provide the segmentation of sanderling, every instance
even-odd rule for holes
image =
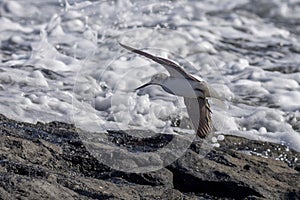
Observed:
[[[128,50],[146,57],[152,60],[161,65],[169,72],[170,76],[164,73],[160,73],[155,75],[151,78],[151,81],[135,89],[137,90],[143,88],[150,85],[158,85],[162,87],[164,91],[178,96],[182,96],[188,112],[188,114],[193,126],[193,128],[197,134],[200,138],[204,138],[211,132],[213,127],[212,122],[211,116],[212,112],[207,97],[211,97],[218,98],[217,92],[211,90],[206,82],[200,81],[188,73],[182,68],[174,62],[164,58],[152,55],[143,51],[130,47],[121,43],[118,43],[123,47]]]

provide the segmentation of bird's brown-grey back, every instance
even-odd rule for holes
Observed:
[[[202,98],[198,97],[200,98],[184,98],[184,102],[186,106],[188,113],[194,129],[197,135],[201,138],[205,138],[212,130],[213,125],[212,127],[211,111],[210,106],[206,98]]]
[[[169,73],[171,77],[183,78],[190,79],[194,79],[194,77],[190,76],[185,70],[175,63],[167,59],[160,57],[152,55],[141,50],[136,49],[132,47],[119,43],[121,46],[128,50],[138,54],[146,57],[150,59],[163,66]]]

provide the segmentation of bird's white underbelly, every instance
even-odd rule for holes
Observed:
[[[199,90],[194,90],[195,86],[197,83],[188,81],[185,79],[178,78],[178,79],[173,78],[165,81],[163,85],[164,86],[163,89],[170,93],[172,93],[178,96],[180,96],[192,98],[202,97],[204,96],[202,92]]]

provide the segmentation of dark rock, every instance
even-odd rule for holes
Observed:
[[[250,187],[253,187],[246,183],[243,177],[238,176],[238,170],[234,168],[224,165],[205,159],[199,159],[196,153],[189,150],[182,158],[181,158],[169,167],[174,175],[174,187],[180,191],[198,193],[205,193],[213,196],[238,199],[242,199],[251,196],[263,197],[261,193]]]
[[[130,135],[123,131],[118,131],[108,130],[107,136],[108,135],[109,136],[109,140],[115,144],[125,147],[130,151],[134,152],[138,151],[147,152],[152,152],[156,151],[160,148],[162,148],[166,146],[174,137],[174,135],[166,134],[157,134],[151,137],[145,138],[138,137],[134,137],[131,135],[136,135],[140,132],[136,131]]]
[[[276,160],[275,157],[271,158],[266,158],[262,155],[251,155],[251,153],[234,149],[241,149],[242,146],[245,147],[258,149],[263,150],[262,145],[266,149],[274,149],[275,144],[265,142],[253,141],[248,140],[231,136],[227,136],[225,140],[221,145],[221,148],[216,148],[208,153],[204,159],[198,156],[196,152],[189,150],[179,159],[167,168],[173,172],[174,182],[174,187],[180,191],[197,193],[205,193],[213,196],[240,199],[256,197],[256,198],[279,199],[286,197],[287,194],[292,195],[296,195],[299,193],[293,191],[299,191],[300,185],[300,174],[291,167],[292,161],[285,161]],[[289,150],[289,155],[292,160],[297,157],[299,157],[299,153]],[[238,146],[234,146],[233,140],[244,145]],[[228,146],[232,146],[232,149],[228,149]],[[282,149],[287,148],[282,146]]]
[[[69,124],[58,122],[32,124],[13,121],[0,114],[0,193],[1,199],[150,199],[268,199],[299,199],[300,195],[299,153],[281,145],[264,142],[249,140],[232,136],[226,136],[219,149],[205,146],[202,140],[193,142],[188,150],[175,162],[158,170],[140,173],[133,173],[115,170],[103,163],[92,154],[82,136],[82,131]],[[178,136],[160,134],[138,131],[131,133],[124,131],[109,131],[99,144],[103,151],[115,146],[124,148],[131,152],[144,152],[151,153],[172,143],[177,144],[182,142],[187,144],[191,141],[185,140]],[[167,159],[168,153],[159,157],[162,161]],[[85,133],[86,136],[92,136],[92,133]],[[139,137],[144,134],[152,137]]]

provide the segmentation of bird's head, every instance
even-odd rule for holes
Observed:
[[[158,74],[154,74],[156,75],[152,76],[151,80],[147,83],[135,89],[136,90],[138,90],[150,85],[162,85],[164,81],[168,78],[168,77],[169,76],[164,73],[160,73]]]

